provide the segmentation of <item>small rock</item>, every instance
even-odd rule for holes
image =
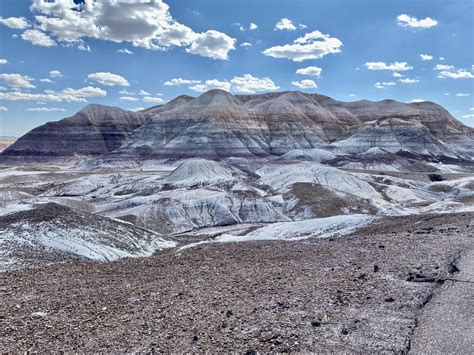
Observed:
[[[373,271],[375,272],[378,272],[380,270],[378,265],[374,265],[373,267]]]
[[[321,324],[321,322],[317,320],[313,321],[312,320],[311,325],[314,327],[319,327]]]
[[[396,300],[392,297],[388,297],[384,299],[386,300],[384,301],[389,302],[393,302]]]

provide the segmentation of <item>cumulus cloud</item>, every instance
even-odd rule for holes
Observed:
[[[30,8],[39,14],[35,17],[40,30],[56,38],[60,42],[67,44],[76,43],[87,38],[91,38],[119,43],[126,42],[136,47],[142,47],[153,50],[166,50],[172,47],[183,47],[189,53],[211,58],[224,60],[228,58],[228,52],[234,49],[235,40],[223,33],[214,30],[198,33],[173,19],[169,10],[169,6],[161,0],[139,1],[122,0],[116,1],[97,1],[87,0],[83,2],[78,2],[71,0],[64,0],[53,2],[38,0],[34,0]]]
[[[391,86],[395,86],[396,84],[395,82],[391,81],[389,82],[378,82],[374,84],[374,87],[380,89],[381,89]]]
[[[0,64],[7,64],[8,62],[8,60],[4,59],[0,59]]]
[[[62,73],[60,71],[56,70],[53,70],[49,72],[50,77],[56,78],[63,77]]]
[[[369,70],[383,70],[400,71],[404,71],[411,70],[414,68],[411,66],[407,64],[409,63],[405,62],[396,62],[388,64],[387,64],[383,62],[368,62],[363,65]]]
[[[319,77],[323,69],[315,66],[309,66],[309,67],[297,69],[296,74],[304,75],[308,75],[315,76]]]
[[[314,31],[304,35],[303,37],[299,37],[290,44],[280,46],[276,46],[266,49],[263,53],[264,55],[279,58],[285,58],[297,62],[299,62],[310,59],[318,59],[332,53],[337,53],[341,52],[342,43],[339,39],[331,37],[318,31]]]
[[[64,112],[68,110],[62,108],[58,108],[50,107],[51,108],[45,107],[37,107],[33,108],[28,108],[27,111],[40,112]]]
[[[100,84],[107,86],[117,86],[115,85],[124,86],[130,86],[129,82],[123,77],[119,75],[108,72],[96,72],[98,73],[89,74],[87,77],[89,80],[98,82]]]
[[[189,80],[181,78],[174,78],[172,79],[164,82],[165,87],[166,86],[174,86],[187,85],[198,84],[202,82],[199,80]]]
[[[143,96],[143,100],[144,102],[155,103],[162,103],[165,101],[162,98],[158,97],[145,96],[144,98]]]
[[[251,93],[249,94],[255,93],[259,91],[274,91],[280,89],[269,77],[259,78],[255,77],[249,74],[245,74],[240,77],[237,76],[230,80],[231,86],[231,90],[235,92],[244,93]]]
[[[68,88],[58,92],[51,90],[46,90],[42,93],[32,93],[16,91],[8,92],[0,92],[0,100],[17,101],[25,101],[48,102],[60,102],[64,101],[71,102],[87,102],[86,97],[103,97],[107,95],[106,91],[99,88],[89,86],[77,89]]]
[[[36,87],[30,82],[34,79],[25,75],[23,75],[16,73],[11,74],[3,73],[4,74],[0,74],[0,79],[2,80],[4,85],[14,88],[17,88],[32,89]]]
[[[82,42],[83,43],[80,43],[77,47],[77,49],[81,51],[85,51],[90,52],[91,50],[91,48],[89,46]]]
[[[135,95],[135,93],[133,92],[129,92],[128,90],[124,89],[122,90],[120,90],[119,93],[125,95]]]
[[[4,106],[0,106],[0,111],[8,111],[8,108]]]
[[[474,78],[474,74],[473,73],[474,69],[472,66],[470,71],[467,69],[459,69],[453,66],[454,65],[437,64],[433,69],[439,71],[437,77],[442,79],[446,78],[459,79],[467,79]]]
[[[54,81],[51,81],[53,80],[46,78],[42,78],[44,79],[39,79],[40,82],[49,83],[54,83]]]
[[[306,80],[297,81],[293,81],[292,84],[293,85],[302,89],[304,89],[317,88],[317,84],[312,80],[304,79]]]
[[[25,17],[17,17],[1,18],[0,16],[0,24],[1,24],[13,29],[24,29],[30,27]]]
[[[87,97],[103,97],[107,95],[107,91],[96,87],[89,86],[78,89],[76,89],[68,88],[62,91],[63,94],[67,96],[84,98]]]
[[[56,46],[57,45],[55,41],[49,36],[43,32],[35,29],[30,29],[32,30],[27,30],[22,33],[21,37],[23,40],[31,42],[34,45],[48,47]]]
[[[420,54],[420,58],[424,61],[431,61],[433,58],[433,56],[426,54]]]
[[[244,42],[239,45],[242,47],[248,47],[252,46],[252,44],[248,42]]]
[[[397,72],[395,72],[391,75],[396,78],[401,78],[405,76]]]
[[[134,52],[126,48],[121,49],[117,50],[118,53],[121,53],[130,55],[134,54]]]
[[[248,27],[249,28],[247,28],[243,25],[239,24],[241,23],[237,23],[234,25],[238,25],[241,32],[242,31],[246,31],[248,29],[249,30],[256,30],[258,27],[259,26],[254,23],[250,23]]]
[[[266,77],[261,78],[255,77],[250,74],[245,74],[241,76],[235,76],[230,80],[220,80],[214,79],[203,81],[195,81],[194,85],[190,86],[189,89],[199,92],[205,92],[212,89],[222,89],[231,92],[252,94],[257,92],[278,90],[280,88],[270,78]],[[183,82],[187,80],[179,78],[180,82]]]
[[[424,102],[428,101],[423,99],[417,98],[414,99],[413,100],[412,98],[411,103],[418,103]]]
[[[212,30],[200,34],[196,34],[194,40],[191,44],[190,47],[186,48],[186,52],[199,55],[205,57],[209,57],[214,59],[227,60],[228,58],[228,53],[231,49],[235,49],[236,40],[230,37],[223,33]]]
[[[142,89],[138,92],[139,95],[144,96],[149,96],[152,95],[148,92]],[[158,96],[161,96],[161,94],[158,94]]]
[[[404,84],[411,84],[418,83],[419,81],[418,79],[402,78],[404,79],[400,79],[399,81]]]
[[[127,96],[123,96],[121,97],[120,98],[120,99],[126,101],[130,101],[134,102],[135,101],[139,101],[139,99],[135,97]]]
[[[474,119],[474,114],[465,114],[467,115],[463,115],[462,118],[467,119]]]
[[[275,30],[284,30],[293,31],[297,29],[296,27],[290,19],[286,18],[282,18],[282,19],[278,21],[275,25],[274,31]]]
[[[429,17],[427,17],[424,19],[417,19],[416,17],[405,14],[402,14],[397,17],[397,24],[403,27],[418,28],[422,28],[424,29],[433,27],[437,25],[438,23],[437,21]]]
[[[212,80],[207,80],[202,83],[193,85],[188,88],[190,89],[199,92],[205,92],[212,89],[220,89],[228,91],[230,91],[231,87],[231,83],[227,81],[222,81],[215,79],[210,79]]]
[[[458,93],[454,96],[459,97],[468,97],[472,95],[469,93]]]

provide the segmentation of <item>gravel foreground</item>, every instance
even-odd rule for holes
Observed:
[[[274,241],[203,245],[180,253],[167,251],[147,258],[127,259],[109,263],[75,262],[42,268],[3,273],[1,305],[4,312],[1,333],[1,352],[37,351],[130,352],[298,352],[359,352],[424,353],[424,343],[459,323],[438,323],[434,317],[443,314],[444,305],[472,293],[472,284],[466,282],[459,289],[457,278],[466,276],[462,269],[468,254],[472,256],[474,228],[474,213],[392,217],[362,229],[348,237],[318,239],[314,238],[295,242]],[[453,348],[444,342],[444,353],[455,350],[456,336],[463,340],[462,347],[457,353],[474,353],[473,335],[461,327],[458,332],[452,332]],[[449,310],[450,315],[463,314],[466,321],[472,321],[472,302],[464,302]],[[453,286],[458,288],[455,297],[449,296]],[[430,348],[430,353],[442,352],[440,348]]]

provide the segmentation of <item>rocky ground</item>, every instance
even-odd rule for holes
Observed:
[[[474,213],[460,213],[391,217],[362,229],[350,236],[335,238],[312,238],[294,242],[274,241],[201,245],[181,252],[164,251],[148,258],[124,259],[109,263],[77,261],[42,268],[3,273],[1,307],[4,311],[0,352],[35,351],[174,352],[284,352],[288,351],[341,352],[394,352],[435,353],[440,349],[426,347],[430,338],[437,339],[448,327],[461,326],[459,332],[450,332],[452,344],[462,338],[462,348],[444,344],[443,352],[473,353],[473,335],[462,328],[473,304],[465,301],[450,309],[451,318],[460,313],[460,323],[450,323],[448,318],[437,319],[440,309],[472,292],[472,285],[465,281],[460,288],[461,278],[473,276],[463,272],[467,255],[473,251]],[[456,296],[451,295],[456,286]]]

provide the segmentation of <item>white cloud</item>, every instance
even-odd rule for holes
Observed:
[[[28,27],[30,27],[25,17],[17,17],[1,18],[0,16],[0,24],[2,24],[10,28],[15,29],[24,29]]]
[[[318,31],[313,31],[302,36],[293,41],[293,43],[280,46],[275,46],[267,49],[262,53],[266,55],[277,58],[286,58],[296,62],[300,62],[309,59],[319,59],[330,53],[337,53],[341,52],[342,43],[339,39],[331,37]]]
[[[4,106],[0,106],[0,111],[8,111],[8,108]]]
[[[316,83],[312,80],[304,79],[306,80],[297,81],[293,81],[292,84],[293,85],[303,89],[317,88],[318,87]]]
[[[54,81],[51,81],[53,80],[46,78],[42,78],[44,79],[39,79],[40,82],[49,83],[54,83]]]
[[[163,99],[159,97],[155,97],[145,96],[143,99],[144,102],[155,103],[163,103],[164,101]]]
[[[122,100],[127,101],[139,101],[139,99],[135,97],[127,96],[123,96],[119,98]]]
[[[14,88],[19,88],[32,89],[36,87],[30,82],[34,79],[25,75],[18,74],[16,73],[12,74],[2,73],[4,74],[0,74],[0,79],[2,79],[4,85]]]
[[[429,17],[427,17],[424,19],[417,19],[416,17],[410,16],[406,14],[402,14],[397,17],[397,21],[398,25],[405,27],[416,28],[430,28],[435,26],[439,23],[437,21]]]
[[[275,26],[274,30],[284,30],[293,31],[297,29],[296,27],[290,19],[286,18],[283,18],[275,24]]]
[[[419,81],[418,79],[402,78],[404,79],[400,79],[399,81],[404,84],[411,84],[418,83]]]
[[[242,47],[248,47],[252,46],[252,44],[248,42],[244,42],[239,45]]]
[[[87,102],[86,97],[103,97],[107,95],[106,91],[99,88],[89,86],[77,89],[68,88],[60,92],[50,90],[46,90],[42,93],[32,93],[16,91],[10,92],[0,92],[0,100],[18,101],[22,100],[23,101],[60,102],[64,101],[71,102]]]
[[[405,76],[397,72],[395,72],[391,75],[396,78],[401,78]]]
[[[440,62],[441,61],[444,61],[446,59],[443,57],[439,57]]]
[[[230,80],[231,85],[231,89],[233,92],[244,93],[251,93],[249,94],[255,93],[258,91],[274,91],[280,89],[271,79],[267,77],[261,78],[254,77],[249,74],[245,74],[240,77],[236,76]]]
[[[309,67],[297,69],[296,74],[304,75],[308,75],[320,77],[321,71],[322,73],[322,68],[321,68],[314,66],[309,66]]]
[[[249,28],[250,30],[254,30],[258,28],[258,25],[254,24],[256,23],[251,23],[249,26]]]
[[[33,0],[30,10],[39,13],[35,16],[39,29],[54,37],[59,41],[67,44],[76,43],[87,38],[91,38],[119,43],[127,42],[136,47],[142,47],[153,50],[166,50],[171,47],[183,47],[189,53],[216,59],[227,59],[229,51],[234,49],[235,40],[223,33],[214,30],[198,33],[173,19],[169,10],[169,6],[161,0],[147,0],[133,1],[129,0],[113,1],[87,1],[83,3],[76,3],[71,0],[52,1]]]
[[[424,102],[428,101],[423,99],[417,98],[414,99],[413,100],[412,98],[411,103],[418,103]]]
[[[0,59],[0,64],[7,64],[8,62],[8,60],[4,59]]]
[[[459,97],[468,97],[472,95],[469,93],[458,93],[454,96]]]
[[[122,90],[120,90],[119,93],[125,95],[135,95],[135,93],[133,92],[129,92],[128,90],[124,89]]]
[[[424,61],[431,61],[433,58],[433,56],[426,54],[420,54],[420,58]]]
[[[467,119],[472,119],[474,118],[474,114],[465,114],[467,115],[463,115],[462,118]]]
[[[448,78],[457,79],[474,78],[474,74],[466,69],[459,69],[453,66],[454,65],[437,64],[434,68],[434,70],[440,71],[437,76],[439,78]],[[474,71],[474,67],[471,67],[471,71]]]
[[[90,52],[91,50],[91,48],[87,45],[82,42],[78,45],[77,49],[81,51],[85,51]]]
[[[309,27],[304,24],[301,23],[298,25],[299,29],[307,29],[305,28]]]
[[[229,92],[253,94],[253,93],[265,91],[274,91],[280,89],[270,78],[266,77],[261,78],[255,77],[250,74],[245,74],[241,76],[235,76],[230,80],[219,80],[215,79],[207,80],[203,82],[199,81],[192,81],[179,78],[180,79],[174,79],[176,84],[174,85],[182,85],[188,82],[194,84],[188,88],[198,92],[205,92],[212,89],[221,89]]]
[[[199,80],[189,80],[181,78],[174,78],[172,79],[164,82],[165,87],[166,86],[174,86],[187,85],[198,84],[202,82]]]
[[[141,111],[147,108],[142,107],[138,107],[136,108],[130,109],[130,111],[135,111],[133,112]]]
[[[388,64],[387,64],[383,62],[368,62],[363,65],[369,70],[385,70],[400,71],[404,71],[411,70],[414,68],[411,66],[407,64],[409,63],[405,62],[396,62]]]
[[[355,97],[358,95],[354,94],[349,94],[350,97]]]
[[[20,35],[23,40],[31,42],[34,45],[48,47],[55,46],[57,45],[55,41],[49,36],[43,32],[40,31],[35,29],[30,29],[32,30],[27,30]]]
[[[49,72],[50,77],[56,78],[59,77],[63,77],[62,73],[60,71],[56,70],[53,70]]]
[[[152,95],[148,92],[142,89],[137,93],[140,95],[145,96],[149,96]],[[163,94],[158,94],[158,96],[160,96]]]
[[[470,110],[473,111],[474,111],[474,107],[471,107]]]
[[[189,87],[189,89],[199,92],[205,92],[212,89],[220,89],[228,91],[230,91],[231,87],[231,83],[227,81],[220,81],[216,79],[210,79],[212,80],[207,80],[200,84],[196,84],[192,86]]]
[[[473,73],[463,69],[456,69],[458,70],[446,71],[442,71],[438,74],[438,78],[443,78],[462,79],[469,79],[474,78],[474,74]]]
[[[64,112],[68,110],[62,108],[58,108],[50,107],[52,108],[44,107],[37,107],[33,108],[28,108],[27,111],[40,112]]]
[[[223,33],[212,30],[200,34],[196,34],[195,38],[190,47],[186,48],[186,52],[199,55],[204,57],[208,57],[213,59],[228,60],[228,51],[235,49],[236,40],[230,37]]]
[[[389,82],[376,82],[378,83],[374,84],[374,87],[379,88],[377,89],[381,89],[391,86],[395,86],[396,84],[395,82],[391,81]]]
[[[434,68],[434,70],[451,70],[455,69],[455,67],[451,65],[439,64],[437,64]]]
[[[90,74],[86,77],[90,80],[98,82],[100,84],[107,86],[117,86],[115,85],[124,86],[130,86],[129,82],[123,77],[119,75],[108,72],[95,72],[97,73]]]
[[[118,53],[121,53],[130,55],[134,54],[134,52],[126,48],[121,49],[117,50]]]
[[[67,88],[61,92],[66,96],[69,95],[72,97],[78,97],[82,98],[87,97],[104,97],[108,94],[105,90],[95,87],[89,86],[78,89]]]

